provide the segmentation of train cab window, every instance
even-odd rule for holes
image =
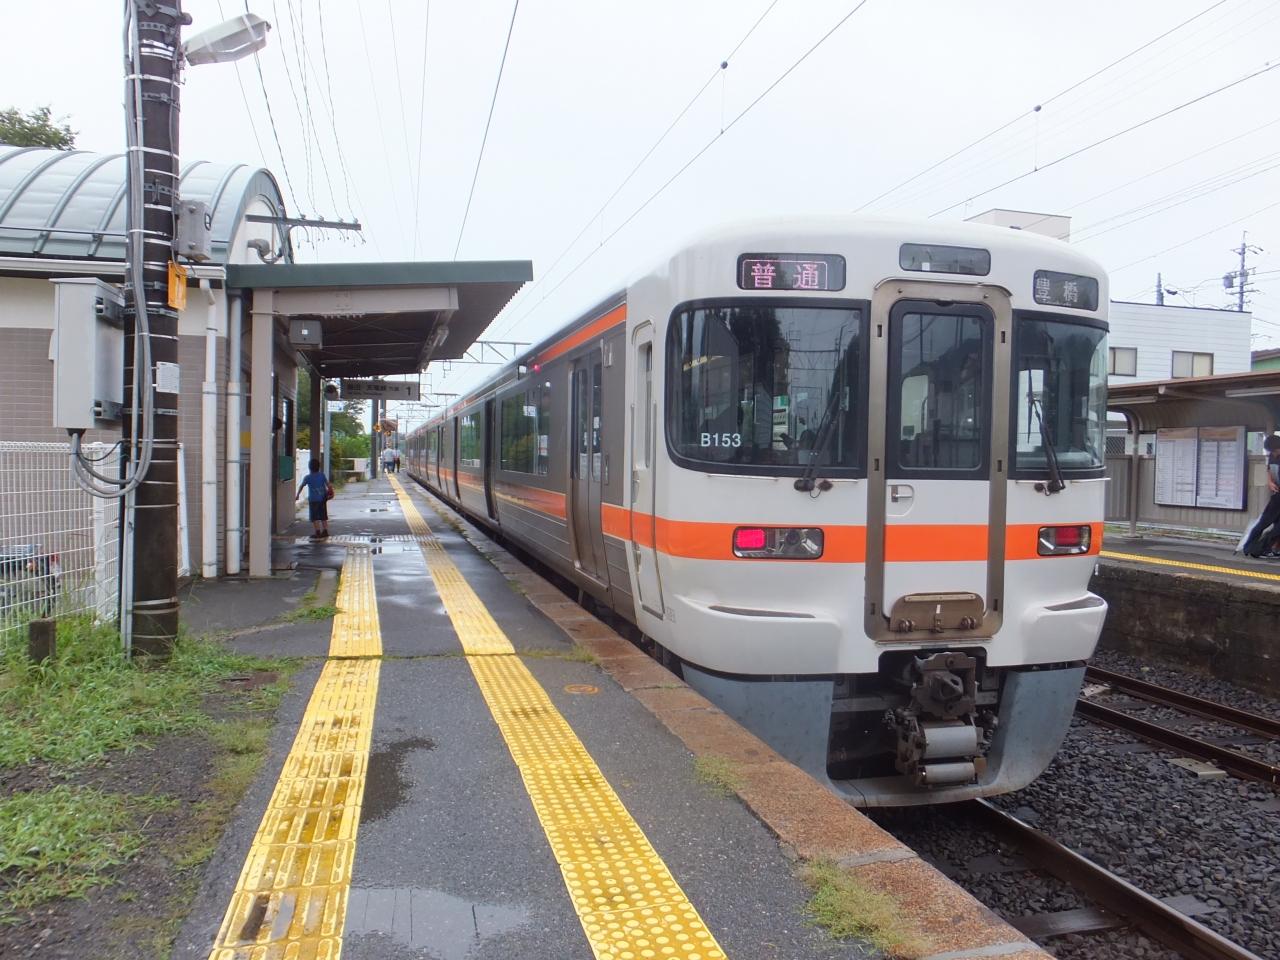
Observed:
[[[1029,318],[1015,315],[1015,379],[1012,387],[1014,410],[1014,471],[1038,475],[1047,469],[1046,443],[1051,445],[1061,471],[1099,471],[1104,467],[1108,354],[1105,328],[1076,322]]]
[[[974,470],[982,467],[987,436],[988,362],[987,358],[988,320],[981,316],[909,312],[902,315],[895,326],[898,423],[897,463],[901,468],[923,470]]]
[[[861,465],[863,409],[862,311],[855,307],[748,301],[686,309],[673,316],[668,339],[668,438],[676,459],[724,465],[731,471],[800,472],[812,460],[817,466],[855,468]]]

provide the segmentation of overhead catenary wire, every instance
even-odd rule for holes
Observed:
[[[311,155],[311,142],[306,133],[306,121],[297,92],[283,43],[277,43],[276,47],[279,51],[300,126],[303,142],[304,172],[304,190],[309,207],[313,211],[317,209],[313,189],[314,185]],[[273,17],[279,24],[279,15],[276,0],[272,0]],[[264,96],[268,95],[264,84]]]
[[[425,109],[430,29],[430,0],[426,0],[423,39],[423,52],[420,91],[416,178],[414,182],[414,220],[412,256],[416,261],[420,231],[420,208],[422,181],[422,156],[425,128]]]
[[[1161,250],[1108,271],[1114,274],[1183,247],[1227,228],[1244,222],[1260,214],[1280,206],[1280,201],[1276,201],[1257,209],[1248,214],[1217,226],[1205,232]]]
[[[612,202],[630,182],[712,84],[718,75],[723,76],[730,62],[780,0],[772,0],[727,56],[722,59],[694,94],[632,167],[601,205],[584,223],[578,232],[560,252],[546,270],[529,286],[522,288],[522,300],[527,299],[546,277],[552,275],[558,266],[592,225],[599,219]]]
[[[1279,60],[1198,96],[1174,106],[1091,143],[1071,151],[1035,169],[1024,172],[993,186],[980,191],[934,212],[929,217],[935,217],[967,204],[976,199],[1081,155],[1196,104],[1272,71],[1280,67]]]
[[[511,326],[516,326],[525,319],[582,268],[598,251],[627,226],[726,134],[735,126],[846,23],[870,1],[861,0],[851,9],[745,107],[652,193],[590,251],[549,291]]]
[[[305,8],[299,11],[295,20],[293,0],[285,0],[289,12],[294,52],[297,62],[305,112],[303,134],[307,139],[309,152],[314,142],[332,209],[336,210],[338,206],[328,165],[327,154],[316,133],[315,116],[311,106],[307,64],[309,59],[306,46],[305,19]]]
[[[318,3],[317,8],[321,41],[321,47],[325,86],[332,131],[343,181],[343,187],[348,213],[353,219],[357,219],[352,203],[349,173],[338,130],[337,111],[336,101],[333,95],[331,73],[327,52],[327,41],[324,16],[324,3]]]
[[[391,0],[387,0],[387,9],[391,35],[390,41],[396,78],[396,86],[401,118],[400,126],[404,148],[409,190],[410,194],[416,193],[412,156],[409,141],[407,118],[405,107],[403,80],[398,52],[398,32],[395,25],[394,13]]]
[[[491,101],[479,151],[453,256],[456,261],[463,238],[476,185],[484,154],[493,115],[500,89],[519,5],[519,0],[514,1],[507,35]]]
[[[1055,94],[1028,111],[1023,111],[994,129],[878,195],[856,208],[854,212],[860,212],[873,204],[915,181],[966,152],[987,141],[1025,118],[1038,112],[1045,106],[1057,101],[1082,86],[1204,16],[1229,0],[1217,0],[1212,5],[1134,49]]]
[[[259,157],[264,165],[268,162],[266,153],[263,147],[250,106],[247,93],[240,70],[240,63],[237,59],[234,64],[237,82],[245,109],[245,115],[248,120],[254,140],[258,150]],[[216,0],[220,17],[225,20],[226,16],[222,4],[222,0]]]
[[[364,59],[370,82],[370,91],[378,130],[384,139],[383,144],[384,148],[377,151],[382,157],[387,173],[387,184],[395,183],[389,156],[389,151],[386,147],[385,134],[386,128],[380,108],[380,99],[377,83],[373,70],[373,59],[369,48],[367,31],[363,13],[364,3],[356,3],[355,7],[357,12],[365,55]],[[401,240],[407,245],[409,241],[401,215],[400,205],[393,201],[391,205]]]
[[[259,52],[255,51],[253,56],[270,126],[279,157],[287,188],[293,208],[296,212],[299,206],[298,195],[294,189],[288,169],[273,112],[271,106],[271,102],[261,64]],[[251,11],[249,5],[249,0],[245,0],[245,9],[247,13]]]

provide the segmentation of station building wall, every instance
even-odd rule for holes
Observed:
[[[1178,351],[1213,355],[1212,372],[1218,374],[1249,372],[1251,363],[1251,313],[1175,305],[1160,305],[1119,301],[1111,301],[1109,317],[1110,321],[1109,349],[1136,349],[1136,368],[1133,374],[1112,374],[1109,381],[1118,384],[1171,379],[1173,375],[1173,352]]]

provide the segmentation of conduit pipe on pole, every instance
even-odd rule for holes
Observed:
[[[242,346],[243,312],[243,297],[235,293],[230,299],[228,314],[228,373],[225,426],[226,556],[225,570],[228,576],[240,574],[243,554],[243,516],[241,446],[243,391],[241,379],[243,369]]]
[[[218,507],[217,446],[217,300],[209,280],[203,278],[200,283],[206,302],[205,345],[205,364],[202,388],[201,471],[201,575],[211,579],[217,576]]]

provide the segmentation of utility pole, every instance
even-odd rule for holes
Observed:
[[[1162,282],[1162,275],[1158,272],[1157,276],[1156,293],[1156,305],[1164,305],[1164,296],[1165,292]]]
[[[1233,273],[1228,273],[1224,278],[1224,286],[1230,291],[1234,278],[1236,288],[1237,302],[1237,310],[1242,313],[1245,308],[1245,294],[1253,290],[1247,288],[1249,272],[1247,265],[1247,254],[1263,252],[1263,248],[1247,243],[1247,231],[1243,231],[1241,246],[1232,252],[1239,254],[1240,262],[1239,270]]]
[[[182,58],[180,27],[190,20],[181,12],[181,0],[133,0],[129,61],[132,71],[125,84],[136,134],[129,152],[129,268],[126,297],[124,397],[131,396],[135,386],[153,391],[154,407],[150,467],[125,509],[125,521],[132,534],[131,595],[125,598],[132,649],[145,655],[169,656],[178,631],[177,566],[178,432],[179,381],[177,312],[169,304],[169,271],[173,256],[176,205],[179,181],[178,146],[179,83]],[[136,463],[147,424],[135,424],[127,404],[121,432],[126,457]],[[135,324],[141,313],[146,327],[135,336]],[[139,355],[149,358],[150,369],[139,368]]]

